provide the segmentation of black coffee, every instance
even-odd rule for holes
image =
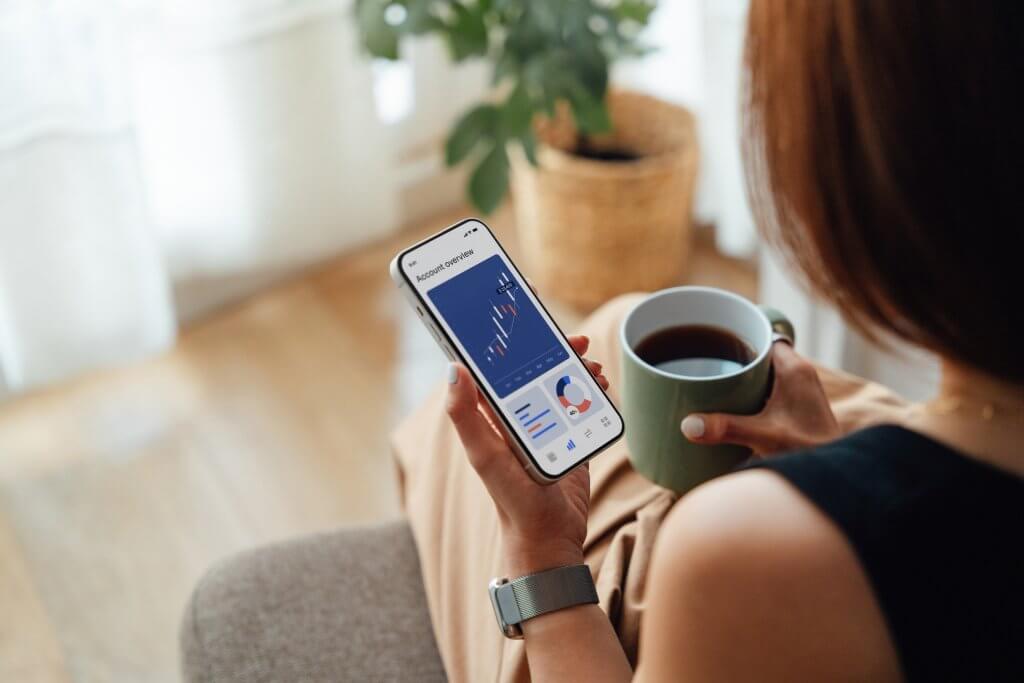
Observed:
[[[678,375],[694,377],[708,377],[730,373],[740,370],[755,359],[756,354],[745,342],[732,333],[719,327],[702,325],[679,325],[654,332],[635,345],[635,353],[647,363],[663,371]]]

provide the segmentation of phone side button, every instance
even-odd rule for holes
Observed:
[[[436,327],[432,325],[428,325],[429,331],[444,353],[451,361],[455,362],[458,359],[443,336],[438,331]]]

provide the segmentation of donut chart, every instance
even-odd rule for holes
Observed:
[[[577,378],[570,375],[564,375],[557,380],[555,387],[556,396],[568,415],[574,417],[586,412],[592,405],[592,396],[588,387]]]

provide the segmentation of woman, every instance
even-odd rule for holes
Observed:
[[[1024,363],[1020,359],[1024,315],[1017,269],[1022,256],[1017,185],[1024,146],[1016,108],[1008,106],[1022,74],[1019,3],[753,0],[748,27],[746,99],[747,165],[761,229],[792,259],[816,293],[836,304],[854,326],[876,339],[891,335],[931,350],[942,358],[940,393],[903,423],[841,435],[812,367],[783,344],[774,349],[776,381],[765,410],[757,416],[689,415],[679,436],[704,443],[742,442],[764,458],[743,470],[704,485],[679,500],[659,533],[651,570],[636,673],[632,672],[605,614],[593,604],[553,612],[522,623],[531,672],[536,681],[859,680],[1024,680]],[[589,484],[584,467],[550,488],[534,485],[479,409],[476,390],[465,368],[451,367],[448,412],[499,513],[507,571],[511,577],[582,562]]]

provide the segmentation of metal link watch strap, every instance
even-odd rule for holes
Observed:
[[[511,626],[546,613],[582,604],[597,604],[599,600],[589,568],[584,564],[557,568],[521,577],[499,585],[495,589],[495,607],[501,612],[500,617],[503,622]]]

